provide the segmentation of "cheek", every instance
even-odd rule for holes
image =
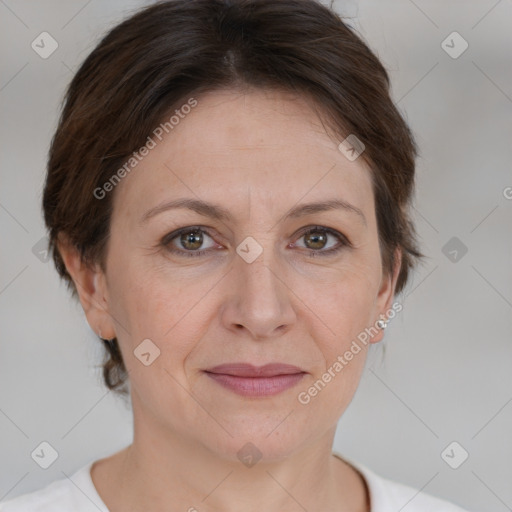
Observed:
[[[325,357],[326,367],[318,377],[322,382],[329,381],[321,394],[324,396],[317,401],[317,405],[324,403],[327,408],[330,404],[337,413],[341,413],[351,400],[358,386],[365,363],[369,345],[368,337],[364,338],[365,330],[373,324],[374,307],[378,291],[381,274],[380,263],[377,257],[371,255],[366,259],[362,259],[357,264],[347,265],[340,272],[338,281],[332,288],[332,293],[328,294],[328,300],[323,303],[321,311],[328,315],[327,321],[336,335],[326,338],[322,350]]]
[[[307,387],[302,387],[301,391],[305,392],[302,399],[310,401],[309,407],[322,417],[329,417],[333,422],[341,415],[351,401],[357,389],[366,360],[369,344],[358,338],[371,323],[375,291],[375,284],[372,289],[361,274],[347,271],[345,278],[332,288],[332,293],[326,294],[323,300],[315,303],[315,310],[320,312],[321,323],[317,321],[317,325],[325,334],[316,336],[315,341],[322,354],[323,364],[317,368]],[[329,329],[323,329],[322,324],[326,324]]]
[[[329,285],[323,287],[323,291],[317,295],[313,301],[314,309],[330,328],[338,341],[335,345],[336,349],[340,349],[345,344],[371,323],[375,301],[377,296],[380,277],[380,269],[373,264],[363,265],[346,265],[340,271],[333,275]]]
[[[159,363],[165,359],[165,365],[177,367],[181,365],[193,346],[203,334],[205,319],[209,318],[207,309],[209,302],[206,296],[218,278],[214,276],[203,276],[199,279],[184,279],[181,272],[177,269],[172,272],[164,265],[152,265],[148,267],[143,258],[123,261],[119,260],[120,264],[113,271],[110,285],[112,302],[111,303],[113,315],[126,328],[120,330],[121,340],[124,346],[133,351],[144,339],[151,339],[159,349],[162,356]]]

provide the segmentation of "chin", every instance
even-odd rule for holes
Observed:
[[[276,421],[269,421],[268,418],[258,420],[254,418],[249,422],[231,423],[227,429],[233,437],[230,436],[220,428],[216,440],[212,437],[211,432],[207,432],[204,441],[206,445],[220,457],[228,459],[234,462],[241,462],[250,467],[253,463],[264,462],[277,462],[287,458],[292,455],[303,446],[308,443],[308,432],[302,431],[299,426],[290,421],[293,414],[283,422],[283,415]]]

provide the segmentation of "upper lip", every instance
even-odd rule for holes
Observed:
[[[242,377],[264,377],[288,374],[306,373],[300,368],[293,365],[282,363],[271,363],[258,367],[248,363],[226,363],[210,368],[204,371],[211,373],[232,375]]]

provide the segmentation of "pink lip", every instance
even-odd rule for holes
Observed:
[[[302,379],[306,372],[293,365],[277,363],[269,364],[259,367],[244,363],[233,363],[220,365],[204,371],[206,374],[218,383],[236,393],[243,396],[271,396],[279,393],[294,386]]]

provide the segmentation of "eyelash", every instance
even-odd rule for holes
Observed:
[[[340,242],[339,246],[326,250],[308,250],[308,257],[327,257],[335,254],[345,247],[352,247],[352,245],[346,237],[337,231],[330,228],[319,226],[311,226],[300,233],[299,239],[309,234],[318,232],[335,236]],[[190,226],[188,227],[182,228],[167,235],[161,240],[161,244],[171,253],[187,257],[199,257],[208,253],[212,249],[208,249],[196,251],[189,251],[170,248],[170,245],[173,240],[185,233],[196,232],[198,231],[206,234],[213,239],[213,236],[200,226]]]

